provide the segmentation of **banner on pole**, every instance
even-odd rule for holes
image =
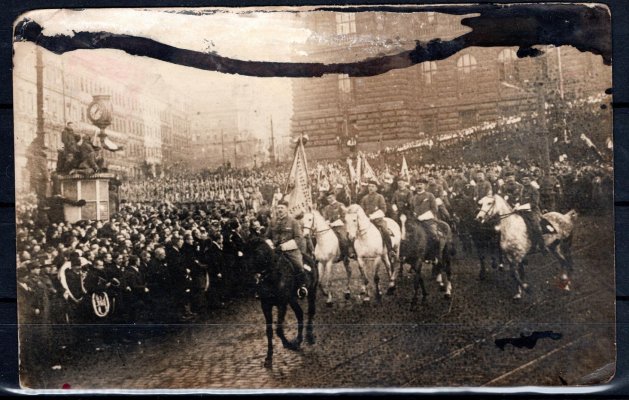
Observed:
[[[293,186],[291,192],[287,194],[285,198],[288,202],[289,214],[294,216],[304,212],[309,212],[313,206],[308,173],[305,150],[302,141],[300,140],[295,151],[295,155],[288,180],[288,185],[292,184]]]
[[[407,162],[405,158],[405,156],[403,156],[403,158],[400,175],[408,179],[410,176],[408,167]]]

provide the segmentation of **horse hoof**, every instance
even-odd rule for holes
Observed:
[[[307,334],[306,337],[306,343],[310,345],[314,345],[316,341],[314,335],[310,334]]]
[[[394,286],[392,286],[388,288],[386,294],[389,295],[393,295],[395,293],[396,287]]]
[[[326,307],[331,308],[333,307],[333,302],[326,302]]]
[[[479,275],[479,279],[480,281],[484,281],[486,278],[486,274],[484,273],[480,273]]]
[[[364,297],[363,299],[363,303],[365,304],[369,303],[371,299],[369,298],[371,297]]]
[[[268,369],[272,368],[272,360],[267,358],[268,359],[265,359],[264,363],[264,367]]]
[[[451,299],[452,296],[451,293],[445,293],[444,295],[444,299],[448,300]]]
[[[298,342],[289,342],[284,345],[284,346],[286,349],[297,352],[301,350],[301,348]]]
[[[441,284],[439,288],[440,291],[445,292],[446,290],[446,289],[445,285]]]
[[[516,294],[513,298],[513,299],[515,302],[519,302],[522,298],[522,295],[520,294]]]
[[[344,296],[345,300],[349,300],[351,297],[351,296],[350,292],[345,292]]]

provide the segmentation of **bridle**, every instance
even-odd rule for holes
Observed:
[[[358,213],[347,213],[347,215],[356,215],[357,234],[358,237],[360,237],[364,236],[367,232],[369,227],[363,228],[361,228],[358,216]]]
[[[316,230],[314,229],[315,221],[315,217],[313,213],[313,217],[311,226],[304,226],[304,229],[306,229],[315,233],[315,235],[319,235],[328,231],[332,229],[331,227],[321,230]]]
[[[478,213],[478,217],[479,216],[483,213],[483,218],[489,216],[490,212],[493,211],[496,206],[496,201],[494,198],[494,202],[490,208],[486,211],[481,209]],[[506,218],[514,214],[516,214],[516,211],[512,211],[506,214],[498,215],[498,220],[501,220]],[[495,218],[495,215],[491,216]]]

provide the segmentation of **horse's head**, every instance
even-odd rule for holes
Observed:
[[[302,221],[303,233],[306,235],[310,235],[311,231],[315,230],[315,223],[314,214],[312,213],[305,213],[303,216]]]
[[[355,204],[349,206],[346,213],[345,218],[345,225],[348,235],[349,240],[352,241],[356,238],[358,230],[358,212],[359,206]]]
[[[245,244],[244,258],[244,262],[250,265],[252,271],[257,272],[268,270],[273,265],[275,258],[275,253],[273,249],[264,237],[253,237]]]
[[[496,209],[496,200],[494,196],[486,196],[481,199],[477,202],[480,206],[480,210],[476,216],[476,220],[482,223],[486,222],[489,219],[495,215]]]

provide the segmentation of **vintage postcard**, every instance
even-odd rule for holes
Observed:
[[[610,9],[596,4],[468,5],[245,8],[36,10],[22,15],[14,24],[14,73],[16,220],[20,377],[23,389],[410,389],[456,387],[582,386],[607,384],[616,370]]]

